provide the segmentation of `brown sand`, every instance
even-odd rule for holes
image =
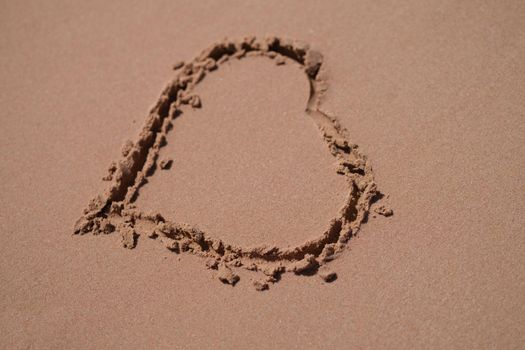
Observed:
[[[283,247],[299,245],[306,240],[315,238],[324,230],[345,199],[347,187],[344,177],[337,174],[334,159],[320,136],[317,126],[304,111],[309,92],[308,80],[299,65],[291,63],[276,67],[274,60],[257,57],[247,57],[240,60],[231,60],[200,83],[196,89],[203,102],[202,109],[185,108],[184,112],[173,121],[173,128],[167,135],[167,145],[160,150],[160,157],[172,158],[176,163],[170,171],[156,172],[141,189],[136,204],[144,210],[151,211],[161,209],[167,217],[196,225],[217,237],[236,245],[252,246],[266,243]],[[284,220],[274,220],[282,212],[288,213]],[[222,93],[227,84],[228,94]],[[222,220],[227,215],[233,220]]]
[[[524,7],[516,4],[396,3],[331,3],[327,5],[271,2],[249,6],[241,2],[203,4],[107,5],[101,2],[83,5],[53,4],[2,4],[2,95],[0,227],[1,231],[0,344],[1,348],[200,348],[204,347],[369,348],[519,348],[525,341],[523,218],[525,147],[525,48]],[[263,38],[268,32],[304,40],[323,53],[323,79],[330,84],[319,109],[327,116],[336,116],[348,133],[345,138],[358,145],[374,169],[374,177],[383,192],[389,194],[395,216],[370,219],[337,258],[310,278],[285,274],[278,285],[270,286],[257,273],[223,263],[214,254],[209,261],[193,254],[174,254],[153,240],[145,239],[138,220],[96,220],[100,231],[121,234],[71,236],[71,228],[88,199],[117,183],[123,169],[117,160],[108,175],[103,170],[120,157],[123,142],[144,129],[145,107],[158,98],[155,92],[176,73],[170,70],[178,59],[188,62],[203,48],[223,37],[239,38],[251,32]],[[194,252],[209,256],[194,244],[204,239],[238,240],[236,253],[253,252],[248,244],[265,242],[265,232],[248,218],[207,214],[221,206],[220,202],[203,208],[198,202],[166,201],[154,191],[170,192],[171,185],[191,177],[191,167],[177,173],[177,162],[187,162],[188,139],[178,144],[176,126],[194,117],[208,139],[206,123],[197,118],[212,110],[219,119],[222,100],[213,94],[235,95],[236,72],[268,69],[267,79],[278,85],[300,80],[288,59],[273,58],[279,66],[270,68],[257,57],[247,57],[209,74],[195,89],[202,101],[187,101],[200,110],[184,109],[160,154],[163,165],[140,190],[139,201],[155,210],[167,209],[164,221],[177,228],[179,205],[188,206],[181,219],[204,230],[169,228],[172,243],[188,238]],[[271,202],[259,201],[263,214],[256,221],[269,223],[273,259],[281,259],[286,269],[299,271],[320,263],[317,248],[325,245],[316,225],[338,205],[340,188],[325,148],[311,149],[303,174],[294,173],[294,164],[278,164],[284,173],[301,179],[297,186],[312,193],[294,198],[292,212],[271,209]],[[292,123],[305,86],[297,83],[278,110],[266,106],[264,99],[243,102],[247,95],[238,94],[239,111],[251,112],[258,131],[243,141],[270,133],[276,119]],[[288,150],[285,143],[265,144],[262,154],[302,155],[294,142],[313,148],[324,144],[303,121],[317,111],[317,106],[305,112]],[[218,193],[233,192],[232,198],[243,198],[242,192],[228,191],[241,172],[221,181]],[[314,204],[321,216],[310,222],[293,211]],[[277,226],[292,215],[305,224],[304,232],[292,231],[296,224]],[[267,260],[250,256],[240,263],[268,264]],[[282,188],[266,188],[270,197],[282,195]],[[205,182],[201,168],[194,166],[195,178]],[[206,147],[194,157],[202,162],[208,154]],[[247,157],[244,167],[259,166],[255,159]],[[313,254],[300,245],[313,239]],[[142,211],[123,204],[131,217]],[[263,124],[261,119],[270,112],[276,117]],[[227,205],[225,215],[243,208]],[[283,69],[282,77],[272,76],[274,69]],[[258,181],[256,172],[247,175],[250,181]],[[293,239],[280,239],[284,229]],[[125,200],[119,191],[112,202]],[[360,224],[344,215],[335,218]],[[387,216],[389,207],[376,207]],[[276,118],[285,111],[291,118]],[[260,179],[276,175],[262,172]],[[217,169],[223,179],[226,169]]]
[[[122,160],[111,163],[103,180],[111,182],[106,190],[92,199],[74,226],[74,233],[80,235],[91,233],[95,235],[118,233],[125,248],[134,249],[140,235],[161,241],[167,249],[176,253],[188,252],[208,259],[207,266],[219,267],[218,280],[234,286],[240,277],[230,269],[243,267],[254,272],[260,271],[268,282],[276,283],[284,272],[313,275],[321,267],[345,251],[349,239],[356,235],[362,223],[366,221],[373,201],[381,200],[383,196],[377,189],[369,162],[348,139],[347,132],[336,118],[320,110],[321,99],[329,84],[322,76],[323,55],[305,43],[272,36],[263,38],[248,36],[239,40],[225,40],[211,45],[193,60],[185,64],[177,63],[173,66],[178,72],[164,90],[147,117],[136,141],[126,141],[122,149]],[[347,193],[342,205],[321,235],[294,246],[280,247],[269,242],[265,231],[262,244],[248,247],[234,244],[215,237],[195,226],[166,219],[162,214],[169,206],[161,205],[161,211],[143,211],[137,201],[141,189],[154,177],[156,170],[171,168],[171,160],[159,160],[159,153],[167,143],[167,136],[173,127],[173,120],[180,118],[185,104],[194,109],[202,107],[201,97],[194,92],[204,77],[233,61],[240,61],[246,57],[271,60],[279,67],[287,62],[298,65],[306,76],[309,88],[305,112],[318,127],[320,135],[336,162],[335,171],[345,178]],[[215,177],[221,174],[214,169],[224,167],[223,161],[215,162],[208,160],[200,168],[193,158],[210,139],[234,146],[227,149],[222,148],[217,155],[206,151],[207,157],[238,159],[236,148],[259,149],[263,154],[251,151],[244,161],[258,167],[266,157],[274,170],[285,174],[288,179],[297,182],[305,171],[302,158],[288,159],[289,169],[300,168],[301,173],[295,174],[277,162],[271,164],[273,158],[289,145],[289,139],[298,137],[297,133],[279,137],[277,129],[295,129],[291,125],[267,116],[263,125],[257,125],[249,119],[251,115],[236,109],[231,112],[250,120],[247,126],[247,145],[237,145],[232,141],[239,137],[239,132],[223,140],[215,136],[228,126],[220,117],[218,123],[208,122],[193,128],[196,132],[186,142],[193,147],[181,151],[193,159],[189,162],[176,162],[177,171],[187,169],[192,173],[207,172]],[[229,190],[239,195],[242,202],[250,202],[256,211],[266,204],[254,198],[254,193],[277,189],[278,177],[269,175],[267,185],[258,189],[248,180],[249,187],[242,191],[238,184],[246,176],[228,171],[222,175],[237,185]],[[247,237],[258,226],[267,230],[268,225],[252,218],[250,214],[238,215],[231,213],[215,220],[223,220],[228,217],[233,221],[245,220],[249,225],[235,234]],[[164,193],[171,190],[171,196],[177,199],[186,195],[169,181],[161,186]],[[261,127],[273,132],[266,145],[254,136]],[[255,95],[264,95],[266,86],[253,84],[245,87]],[[286,236],[295,230],[304,235],[301,225],[296,224],[286,230],[280,229],[279,236]],[[282,220],[291,221],[285,215],[297,216],[290,210],[273,211]],[[382,203],[377,212],[390,217],[392,211]],[[277,97],[282,101],[289,101],[289,92],[282,92]],[[213,182],[204,180],[200,185],[207,189],[214,188]],[[311,202],[293,199],[301,207],[312,206]],[[186,207],[200,207],[191,199],[186,201]],[[188,187],[193,181],[189,176],[181,188]],[[240,98],[234,98],[224,104],[239,103]],[[239,122],[231,126],[235,132],[239,129]],[[244,98],[245,103],[254,103],[254,99]],[[284,113],[279,119],[290,118]],[[208,197],[209,190],[201,196]],[[280,103],[269,100],[269,104]],[[325,281],[333,280],[324,276]],[[206,138],[206,130],[211,131]],[[157,196],[150,196],[150,201]]]

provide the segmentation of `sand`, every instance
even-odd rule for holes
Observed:
[[[367,221],[372,204],[377,204],[377,214],[391,217],[393,210],[385,207],[384,195],[378,191],[369,161],[348,138],[348,133],[336,117],[327,114],[320,109],[322,97],[329,85],[323,77],[323,56],[306,43],[272,36],[261,38],[249,36],[236,40],[227,39],[211,45],[189,63],[177,63],[173,66],[178,72],[164,90],[147,117],[136,141],[125,141],[121,151],[122,160],[111,163],[103,180],[110,182],[106,190],[92,199],[74,225],[73,233],[77,235],[104,235],[116,232],[125,248],[134,249],[141,235],[160,241],[167,249],[176,253],[191,253],[207,259],[206,267],[219,270],[218,279],[225,284],[235,285],[241,278],[231,270],[242,267],[250,271],[261,272],[266,282],[277,283],[285,272],[310,275],[345,251],[349,240],[356,236],[362,223]],[[141,189],[152,179],[158,169],[168,170],[174,161],[170,158],[160,159],[160,153],[167,142],[167,136],[174,127],[173,122],[185,114],[184,105],[196,109],[202,107],[202,97],[195,93],[203,79],[219,68],[248,57],[274,61],[274,65],[294,64],[303,71],[309,88],[304,112],[315,125],[329,152],[335,159],[335,172],[344,178],[346,196],[342,205],[319,236],[294,246],[281,247],[272,243],[266,230],[261,236],[262,242],[254,246],[235,245],[187,223],[167,219],[163,214],[169,205],[160,205],[160,211],[144,211],[138,201]],[[238,160],[237,149],[248,148],[249,152],[243,163],[260,164],[270,154],[279,159],[287,144],[277,145],[299,135],[278,136],[277,129],[294,130],[294,126],[264,117],[265,126],[252,123],[249,114],[236,109],[232,113],[243,115],[248,121],[246,139],[249,145],[236,145],[234,141],[240,137],[237,123],[231,126],[234,134],[221,141],[234,147],[221,150],[215,157],[211,151],[203,152],[215,159],[226,158]],[[256,174],[269,180],[265,187],[257,189],[241,171],[236,177],[230,169],[223,177],[236,184],[244,180],[251,186],[244,191],[238,186],[230,189],[256,209],[264,207],[263,202],[254,197],[254,193],[268,193],[270,188],[275,189],[274,176]],[[193,127],[199,134],[186,141],[194,147],[185,151],[175,147],[175,151],[194,156],[202,152],[200,145],[216,139],[215,134],[227,125],[219,118],[219,124],[215,125],[206,118],[204,124]],[[204,166],[198,167],[196,162],[182,162],[177,159],[175,163],[177,173],[185,168],[194,173],[206,172],[217,178],[216,168],[223,168],[223,161],[215,164],[209,159]],[[252,218],[250,214],[238,215],[233,211],[225,216],[246,221],[249,225],[243,230],[232,231],[238,236],[251,236],[255,226],[266,228],[271,225]],[[305,172],[301,156],[287,160],[288,165],[271,164],[272,168],[286,175],[292,181],[302,178],[302,174],[294,174],[286,168],[299,168]],[[253,135],[262,127],[273,132],[266,147]],[[175,200],[184,195],[169,181],[161,184],[162,193],[170,191]],[[278,236],[285,237],[292,233],[305,235],[300,224],[286,229],[278,230]],[[253,95],[264,95],[266,84],[250,85]],[[285,208],[274,212],[284,221],[291,221],[284,215],[294,215]],[[201,181],[200,185],[207,189],[216,187],[211,181]],[[326,282],[334,280],[335,274],[331,271],[322,278]],[[289,100],[289,92],[283,92],[277,97],[285,102]],[[293,199],[301,207],[311,206],[310,202]],[[200,207],[193,201],[187,201],[186,207]],[[253,147],[263,151],[262,156],[252,152]],[[156,202],[155,195],[143,202]],[[225,103],[240,103],[241,97]],[[255,290],[263,290],[257,280]],[[204,136],[206,130],[212,131],[210,136]],[[251,104],[254,100],[250,98],[243,98]],[[193,182],[190,178],[182,186]],[[284,113],[280,119],[290,117]]]
[[[208,3],[100,4],[3,4],[1,14],[2,89],[1,102],[0,293],[1,348],[243,348],[249,346],[259,348],[519,348],[525,340],[523,218],[525,147],[525,30],[522,20],[525,10],[521,4],[391,3],[264,3],[248,5],[241,2]],[[323,55],[320,72],[297,55],[231,57],[211,72],[183,71],[206,48],[231,40],[243,40],[247,35],[297,39]],[[181,72],[197,81],[177,118],[171,118],[169,104],[178,102],[177,94],[164,89]],[[348,153],[365,165],[354,173],[356,163],[341,168]],[[324,261],[326,247],[333,243],[336,258]],[[88,200],[99,194],[103,198],[83,214]],[[88,222],[75,231],[90,234],[72,235],[79,216]],[[212,248],[219,240],[233,258]],[[366,198],[355,207],[352,198]],[[266,267],[279,272],[267,276]]]

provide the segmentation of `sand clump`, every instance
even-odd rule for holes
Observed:
[[[358,146],[350,142],[346,131],[339,123],[336,117],[324,113],[320,108],[321,96],[328,86],[321,73],[324,56],[304,43],[275,37],[262,38],[248,37],[241,40],[225,40],[211,45],[190,62],[177,62],[173,67],[175,75],[171,82],[166,86],[156,104],[152,107],[136,140],[125,142],[122,149],[122,159],[111,164],[104,179],[109,185],[105,192],[93,198],[74,226],[74,234],[119,232],[123,246],[132,250],[141,235],[160,241],[166,248],[176,253],[190,253],[206,258],[206,267],[217,271],[219,281],[233,286],[240,280],[234,270],[240,268],[263,274],[265,281],[254,283],[255,290],[268,290],[268,283],[277,283],[283,273],[290,272],[299,275],[317,274],[320,268],[343,252],[348,241],[358,231],[360,226],[368,217],[371,203],[379,194],[374,181],[372,169],[366,157],[359,152]],[[139,188],[145,184],[156,168],[167,170],[172,166],[172,159],[158,159],[160,148],[166,144],[166,136],[172,125],[172,121],[185,105],[192,108],[201,108],[202,99],[193,92],[195,86],[226,62],[238,60],[248,56],[274,60],[277,65],[288,64],[299,64],[310,82],[310,94],[306,107],[306,112],[320,130],[320,140],[325,142],[328,150],[337,161],[337,173],[345,177],[348,187],[346,199],[334,217],[317,239],[307,241],[296,247],[282,248],[275,246],[242,247],[229,244],[189,225],[167,220],[159,213],[144,213],[134,205]],[[324,281],[330,282],[336,278],[336,274],[320,275]],[[387,216],[392,213],[385,209],[381,214]]]
[[[264,291],[269,289],[269,284],[267,282],[255,281],[254,280],[253,285],[255,289],[255,290],[260,291]]]
[[[323,266],[318,272],[319,277],[325,282],[330,283],[336,280],[337,278],[337,274],[329,269],[325,266]]]
[[[130,249],[134,248],[136,244],[136,241],[137,235],[132,225],[131,225],[127,223],[125,224],[119,224],[117,227],[118,232],[121,234],[121,239],[123,246],[124,247]]]
[[[388,217],[393,215],[393,210],[389,207],[384,204],[380,204],[374,208],[374,212],[378,214],[383,216]]]
[[[229,284],[233,286],[239,281],[240,277],[231,270],[227,265],[223,264],[221,264],[218,268],[218,272],[217,276],[220,281],[226,284]]]
[[[168,159],[164,159],[159,162],[159,165],[160,169],[165,170],[166,170],[170,169],[173,162],[174,161],[170,158]]]
[[[319,264],[314,256],[310,254],[306,254],[303,259],[292,263],[290,267],[288,269],[296,274],[303,274],[311,272],[316,269],[319,265]]]

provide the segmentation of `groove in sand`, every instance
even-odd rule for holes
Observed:
[[[128,141],[123,147],[121,160],[111,164],[105,179],[110,184],[105,192],[93,198],[74,226],[74,234],[106,234],[117,231],[122,237],[123,246],[134,249],[138,237],[142,235],[159,240],[169,249],[177,253],[187,252],[207,258],[206,267],[219,270],[218,276],[221,281],[234,285],[240,278],[232,271],[239,268],[263,272],[264,280],[254,283],[256,290],[268,289],[268,283],[277,283],[282,273],[315,274],[319,268],[343,252],[348,240],[355,234],[368,215],[372,201],[378,194],[371,167],[366,157],[359,152],[357,145],[348,142],[347,133],[336,118],[321,111],[319,106],[322,95],[327,86],[319,74],[323,61],[322,55],[304,43],[274,37],[264,38],[247,37],[238,41],[227,40],[211,45],[189,63],[177,63],[174,67],[177,71],[173,80],[166,86],[157,102],[151,110],[136,141]],[[146,213],[137,208],[135,202],[139,189],[153,173],[156,168],[160,149],[166,142],[166,136],[182,105],[199,108],[202,102],[199,96],[193,94],[194,87],[226,61],[241,59],[247,56],[255,56],[274,60],[276,64],[283,64],[290,59],[303,67],[310,83],[310,94],[305,111],[318,126],[321,136],[338,165],[337,173],[346,178],[348,194],[339,211],[329,223],[327,229],[316,239],[307,241],[295,247],[285,249],[275,246],[242,247],[229,244],[189,225],[167,220],[159,213]],[[333,280],[335,273],[319,273],[326,281]]]

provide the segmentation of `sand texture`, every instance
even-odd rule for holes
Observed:
[[[367,160],[347,138],[347,132],[335,117],[328,115],[320,110],[320,99],[329,84],[320,77],[323,60],[322,54],[310,48],[308,44],[276,37],[259,38],[248,36],[241,40],[227,40],[212,45],[187,64],[176,63],[174,67],[178,72],[165,89],[149,114],[136,141],[127,141],[122,148],[122,159],[117,162],[112,162],[103,180],[111,182],[104,193],[93,198],[74,226],[74,234],[108,234],[116,231],[121,237],[124,248],[134,248],[140,235],[160,240],[168,249],[176,253],[189,252],[208,259],[207,265],[215,269],[219,266],[219,281],[233,285],[240,279],[230,269],[243,267],[251,271],[261,271],[269,282],[276,283],[284,272],[313,275],[322,266],[344,251],[348,242],[367,218],[372,201],[383,197],[373,180],[372,170]],[[172,121],[182,113],[180,109],[183,105],[201,109],[203,99],[194,93],[194,89],[205,77],[230,60],[240,60],[246,57],[259,57],[273,60],[278,66],[290,61],[299,65],[307,76],[310,89],[305,109],[307,114],[318,126],[322,140],[327,144],[327,148],[336,161],[336,171],[345,177],[347,188],[344,202],[337,214],[329,223],[327,229],[315,239],[309,240],[297,246],[284,248],[268,244],[252,247],[237,246],[214,237],[191,225],[167,220],[158,212],[143,212],[134,204],[140,189],[155,172],[157,168],[166,169],[172,165],[170,161],[162,160],[157,164],[160,150],[166,143],[166,136],[173,126]],[[377,212],[390,217],[392,209],[383,209]],[[269,124],[270,128],[277,129],[279,125]],[[209,259],[214,259],[216,263],[210,264]],[[325,276],[324,281],[334,280]],[[280,232],[283,237],[289,232]],[[196,142],[207,142],[201,138]]]
[[[521,349],[525,343],[525,185],[525,5],[519,1],[498,2],[238,1],[79,2],[49,1],[3,2],[0,8],[0,71],[2,84],[0,98],[0,349],[246,349],[496,349]]]

